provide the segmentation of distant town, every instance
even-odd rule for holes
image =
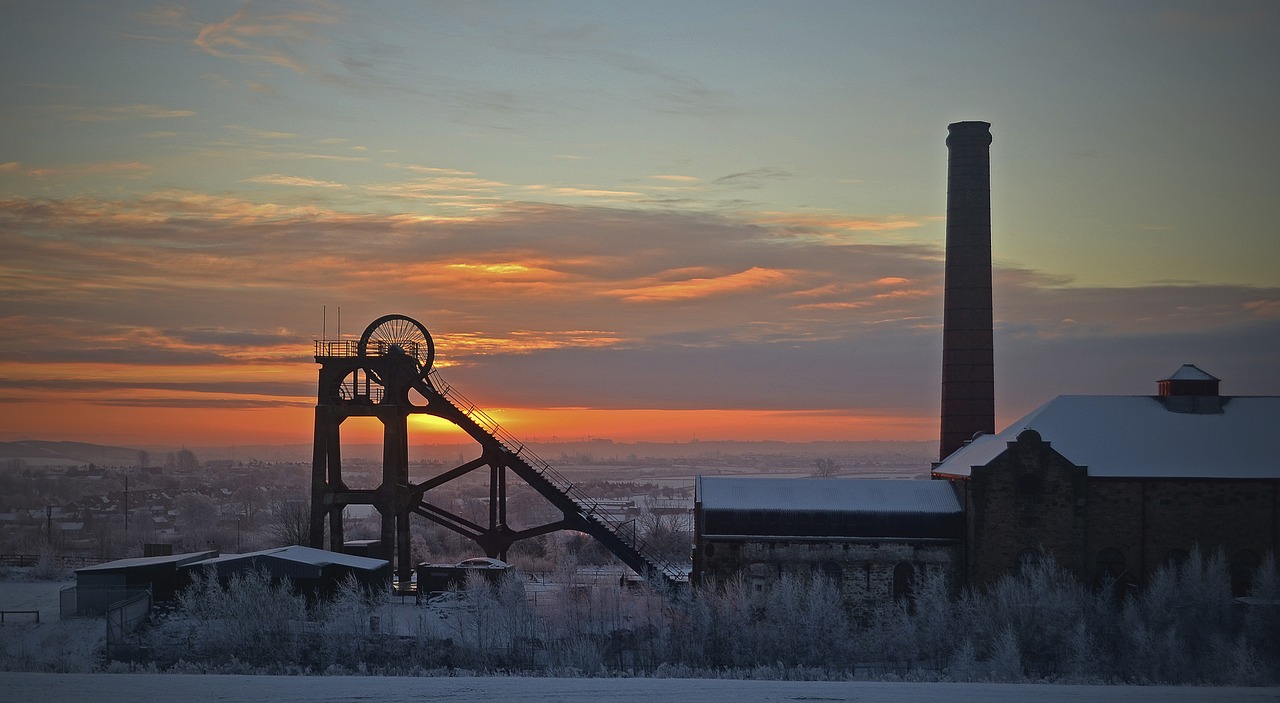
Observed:
[[[93,561],[140,556],[149,544],[178,552],[211,549],[232,553],[305,542],[309,515],[309,445],[141,449],[72,442],[22,441],[0,443],[0,554],[54,554]],[[530,445],[536,452],[619,512],[653,530],[671,533],[671,550],[687,550],[696,475],[833,476],[928,478],[929,457],[936,450],[932,442],[753,442],[623,443],[601,438]],[[470,459],[474,445],[426,444],[411,447],[410,480],[423,480]],[[430,523],[414,526],[417,557],[446,560],[474,555],[476,545]],[[454,482],[433,491],[434,500],[451,503],[462,514],[484,515],[488,493],[482,477],[472,482]],[[607,562],[610,557],[592,541],[570,535],[533,541],[512,558],[536,569],[556,538],[567,542],[581,560]],[[380,470],[378,444],[345,446],[348,481],[376,486]],[[513,522],[543,520],[550,505],[515,488],[512,494]],[[376,538],[378,516],[371,511],[356,514],[349,539]]]

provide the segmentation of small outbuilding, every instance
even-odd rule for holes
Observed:
[[[111,604],[125,599],[142,591],[149,591],[153,601],[160,602],[173,600],[178,592],[185,584],[180,575],[181,569],[186,565],[207,560],[218,556],[216,549],[182,554],[121,559],[76,570],[75,602],[77,615],[104,615]]]
[[[264,571],[272,580],[289,579],[296,592],[315,597],[325,597],[333,594],[345,579],[352,577],[366,589],[381,590],[389,587],[391,574],[389,561],[294,545],[243,554],[224,555],[184,565],[183,571],[188,583],[195,574],[205,570],[212,570],[223,583],[229,582],[233,576],[256,570]]]
[[[474,557],[455,564],[443,563],[421,563],[415,568],[419,593],[425,594],[443,592],[464,587],[469,573],[476,573],[491,583],[495,582],[510,569],[510,565],[502,560],[486,557]]]
[[[694,576],[699,582],[714,583],[740,577],[757,590],[783,575],[804,576],[817,572],[837,583],[850,610],[864,612],[885,598],[908,596],[918,575],[930,570],[951,570],[963,561],[964,514],[953,488],[942,481],[867,479],[809,479],[700,476],[696,482]]]

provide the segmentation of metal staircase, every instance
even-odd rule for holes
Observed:
[[[602,506],[601,502],[589,496],[521,442],[508,433],[491,417],[468,400],[442,378],[437,370],[432,370],[417,389],[431,402],[438,400],[446,404],[457,413],[449,418],[480,443],[491,447],[503,455],[503,460],[507,467],[560,510],[571,525],[593,537],[634,571],[647,579],[657,579],[670,587],[687,581],[689,567],[675,564],[639,536],[633,520],[621,520]]]

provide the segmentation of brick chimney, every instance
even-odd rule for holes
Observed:
[[[963,121],[948,126],[948,174],[941,411],[940,460],[944,459],[978,433],[995,433],[990,188],[990,123],[977,121]]]

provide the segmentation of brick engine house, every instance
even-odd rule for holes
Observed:
[[[699,477],[695,500],[694,580],[706,583],[740,576],[759,586],[782,575],[818,571],[839,582],[847,604],[857,612],[887,598],[906,596],[919,572],[944,569],[957,584],[984,585],[1046,554],[1087,583],[1117,582],[1123,587],[1141,587],[1162,564],[1182,560],[1193,548],[1226,554],[1235,594],[1244,594],[1263,556],[1280,548],[1280,396],[1221,395],[1219,379],[1189,363],[1158,382],[1155,396],[1058,396],[996,434],[995,430],[989,167],[990,124],[963,121],[949,126],[949,148],[940,456],[928,481],[876,479],[762,479],[746,477]]]

